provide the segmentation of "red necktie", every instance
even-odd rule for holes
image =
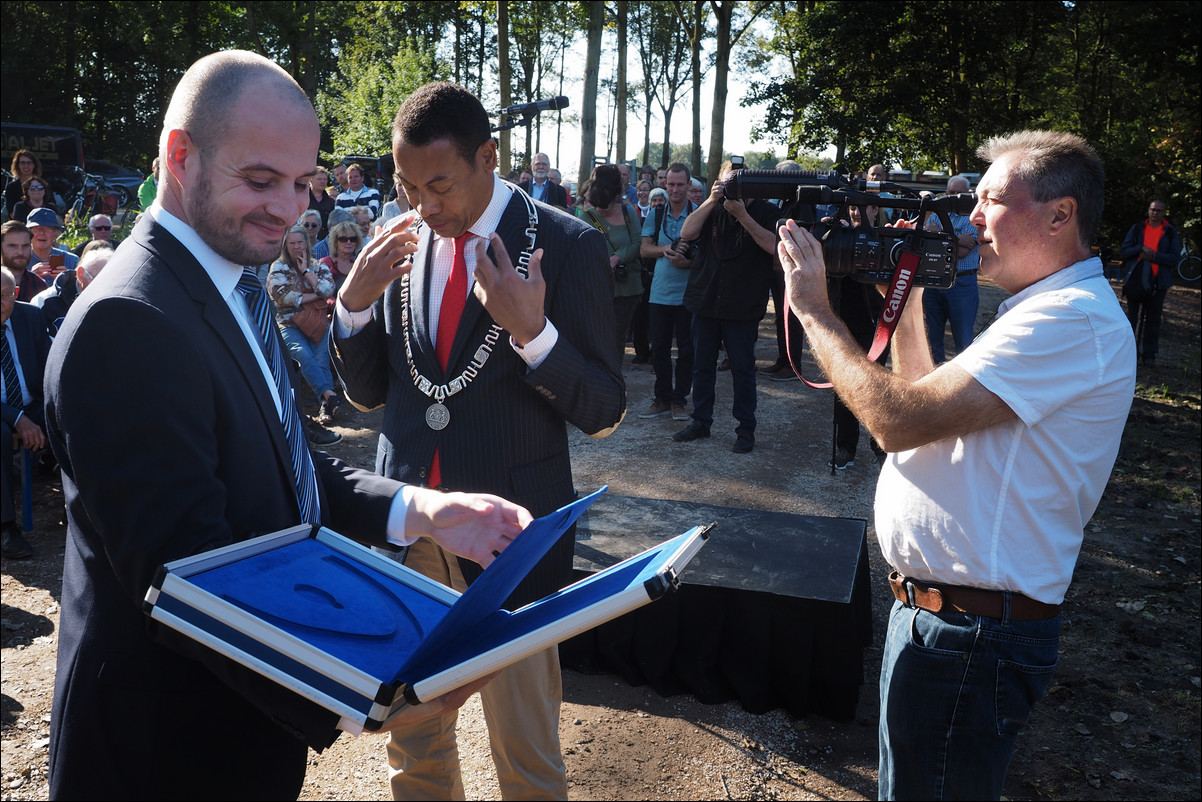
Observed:
[[[435,343],[435,353],[440,367],[445,374],[456,331],[466,303],[467,285],[467,272],[465,256],[465,249],[471,236],[470,232],[465,232],[454,239],[453,266],[441,300],[438,328]],[[436,448],[430,472],[429,487],[436,488],[441,484],[441,476],[438,449]]]

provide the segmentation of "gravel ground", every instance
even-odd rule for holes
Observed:
[[[1141,371],[1139,389],[1112,483],[1090,527],[1067,605],[1061,662],[1055,683],[1019,744],[1005,796],[1011,799],[1198,799],[1202,790],[1199,747],[1199,460],[1199,290],[1182,287],[1171,292],[1159,368]],[[572,799],[871,799],[876,793],[877,670],[881,651],[876,643],[865,651],[866,676],[855,720],[837,723],[815,716],[796,721],[781,711],[751,716],[734,703],[704,706],[687,695],[665,698],[612,676],[565,671],[561,735]],[[617,494],[870,520],[876,471],[864,438],[855,468],[830,475],[831,396],[795,382],[760,381],[757,444],[752,454],[733,454],[729,374],[720,374],[712,438],[683,445],[669,439],[685,423],[636,417],[652,398],[649,367],[625,365],[630,413],[615,434],[599,442],[574,432],[571,441],[576,485],[584,493],[606,483]],[[3,740],[0,800],[44,799],[49,715],[52,694],[62,562],[61,488],[53,482],[37,486],[33,560],[3,562]],[[344,737],[322,755],[313,755],[302,799],[389,799],[383,736]],[[477,696],[462,709],[459,733],[467,796],[476,799],[499,799]],[[348,413],[338,427],[345,439],[331,450],[357,465],[373,465],[379,413]],[[874,625],[878,638],[891,600],[872,526],[868,527]],[[775,359],[771,311],[756,350],[761,366]],[[1005,293],[983,281],[980,322],[990,316]],[[807,377],[817,377],[809,357],[802,360]]]

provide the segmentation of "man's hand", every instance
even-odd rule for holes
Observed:
[[[722,205],[723,209],[729,214],[741,222],[741,223],[748,219],[748,215],[744,201],[736,199],[726,199]]]
[[[380,731],[383,732],[401,732],[410,727],[459,708],[466,702],[468,698],[486,685],[501,672],[497,671],[480,678],[436,698],[417,705],[408,705]]]
[[[1156,251],[1146,246],[1141,246],[1140,251],[1140,258],[1144,260],[1151,261],[1156,255]]]
[[[339,291],[338,297],[345,309],[351,312],[360,312],[370,307],[393,281],[409,272],[412,268],[411,256],[417,250],[418,234],[408,229],[417,216],[417,211],[411,211],[400,217],[396,224],[370,241],[358,255],[351,270]]]
[[[42,278],[51,279],[56,276],[56,269],[47,262],[39,262],[28,269],[34,274]]]
[[[46,437],[44,431],[27,415],[21,415],[17,420],[13,430],[20,442],[22,447],[35,451],[39,450],[46,445]]]
[[[777,254],[783,269],[787,295],[790,306],[799,319],[804,321],[804,316],[822,312],[830,313],[830,303],[827,289],[825,264],[822,253],[822,244],[808,231],[801,227],[793,220],[789,220],[779,228],[780,240],[777,247]]]
[[[406,519],[406,532],[431,538],[448,551],[487,567],[534,518],[525,508],[497,496],[486,494],[444,493],[420,487],[411,499]]]
[[[475,244],[477,258],[474,273],[476,281],[473,291],[497,324],[507,331],[519,347],[523,347],[540,334],[547,323],[544,310],[545,282],[541,274],[542,249],[535,250],[528,264],[528,276],[524,279],[516,270],[499,235],[492,233],[487,241],[477,236]],[[490,243],[497,259],[495,263],[486,253]]]
[[[672,246],[669,245],[664,247],[664,255],[672,266],[679,268],[687,269],[691,268],[691,260],[687,258]]]

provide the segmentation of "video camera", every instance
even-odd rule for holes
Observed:
[[[906,246],[918,254],[918,265],[912,278],[913,286],[949,289],[956,281],[957,241],[948,213],[969,215],[977,202],[974,194],[963,193],[938,197],[921,196],[910,188],[890,182],[851,181],[839,173],[805,170],[742,170],[734,171],[723,183],[724,196],[735,200],[762,198],[838,207],[828,222],[797,222],[823,243],[823,255],[828,277],[847,276],[864,283],[889,284]],[[867,218],[866,208],[870,205],[883,208],[913,210],[918,213],[918,228],[910,229],[876,226],[851,227],[848,209],[857,206],[862,220]],[[943,229],[938,232],[925,230],[921,227],[928,214],[934,214]],[[881,197],[880,192],[891,192],[894,197]]]

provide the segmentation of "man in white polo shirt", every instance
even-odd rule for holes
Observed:
[[[1097,506],[1114,463],[1135,386],[1135,344],[1119,304],[1089,246],[1102,217],[1104,170],[1092,147],[1072,134],[1028,131],[990,140],[978,154],[992,165],[978,186],[979,200],[970,218],[978,231],[980,271],[1011,293],[991,326],[952,360],[935,367],[924,331],[921,296],[909,298],[893,340],[891,372],[870,361],[828,307],[821,244],[793,222],[782,228],[781,257],[790,299],[821,366],[841,397],[890,455],[877,482],[876,526],[895,597],[882,659],[879,798],[1000,798],[1018,732],[1050,681],[1059,654],[1060,610],[1089,520]]]

